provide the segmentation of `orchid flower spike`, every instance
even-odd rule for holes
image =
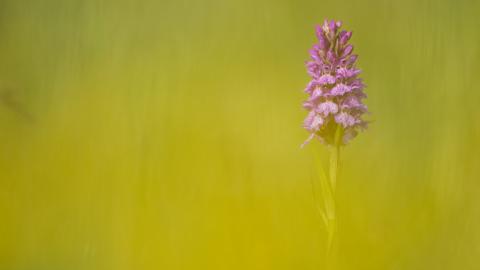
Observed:
[[[310,51],[311,60],[307,61],[306,66],[311,79],[305,90],[309,96],[303,107],[309,111],[304,123],[305,129],[311,134],[305,143],[313,139],[317,139],[327,145],[346,144],[357,135],[358,131],[366,129],[368,122],[362,119],[363,115],[368,112],[367,106],[361,102],[366,96],[363,90],[365,86],[362,79],[358,77],[360,70],[356,68],[357,55],[353,54],[353,46],[348,43],[353,33],[345,30],[340,31],[341,21],[325,20],[324,24],[316,27],[316,34],[318,41]]]

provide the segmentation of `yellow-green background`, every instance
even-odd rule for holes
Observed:
[[[366,83],[372,126],[342,151],[342,168],[338,184],[339,246],[339,269],[440,269],[480,269],[480,91],[479,84],[480,60],[479,1],[393,0],[350,1],[170,0],[1,0],[0,5],[0,270],[80,269],[118,270],[245,269],[324,269],[326,233],[315,207],[311,182],[316,180],[314,150],[326,159],[327,150],[317,142],[301,150],[299,146],[308,135],[301,127],[306,112],[301,108],[307,77],[304,66],[309,47],[315,42],[314,26],[325,18],[342,19],[345,28],[354,30],[353,40]]]

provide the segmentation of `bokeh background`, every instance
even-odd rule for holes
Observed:
[[[192,0],[1,0],[0,13],[0,270],[113,269],[325,269],[326,232],[316,209],[311,183],[317,180],[315,153],[326,159],[325,147],[316,142],[301,150],[299,146],[309,136],[301,127],[306,113],[301,106],[308,77],[303,64],[315,39],[313,27],[325,18],[342,19],[345,28],[354,30],[353,42],[365,80],[372,126],[342,151],[342,167],[338,185],[339,249],[337,269],[480,269],[480,84],[480,33],[478,29],[480,1],[434,0],[307,1],[289,0],[198,1]]]

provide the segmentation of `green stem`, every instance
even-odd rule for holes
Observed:
[[[340,152],[341,140],[343,136],[343,128],[339,125],[338,125],[335,132],[334,143],[331,148],[330,157],[329,180],[331,195],[332,204],[331,208],[331,212],[328,218],[327,226],[328,236],[328,242],[327,251],[328,255],[332,261],[334,261],[335,255],[335,243],[337,231],[336,205],[336,200],[335,195],[336,187],[339,165]]]
[[[335,194],[338,169],[338,162],[339,158],[340,146],[338,145],[334,145],[331,150],[330,157],[330,171],[329,169],[330,177],[330,183],[332,190],[333,194],[334,192]]]

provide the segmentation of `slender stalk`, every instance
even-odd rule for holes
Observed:
[[[337,180],[339,165],[340,152],[341,140],[343,134],[343,129],[339,124],[336,129],[334,140],[334,145],[331,146],[330,153],[329,181],[330,191],[331,191],[330,202],[331,207],[329,215],[327,217],[328,244],[327,249],[327,254],[331,265],[335,260],[336,252],[337,226],[336,203],[336,199],[335,195]]]
[[[319,155],[316,153],[315,158],[318,165],[317,168],[321,193],[321,197],[323,198],[323,211],[317,206],[321,217],[326,229],[327,233],[327,269],[335,269],[336,255],[336,251],[337,247],[336,243],[337,229],[336,200],[335,193],[339,167],[340,150],[341,144],[341,139],[343,136],[343,128],[339,125],[335,128],[334,143],[330,147],[330,158],[328,175],[324,169]],[[316,201],[315,184],[312,182],[314,200]]]
[[[329,178],[332,191],[334,194],[336,190],[337,175],[338,173],[338,165],[340,150],[340,145],[336,144],[337,145],[332,146],[330,153],[330,167],[329,174],[330,172]]]

